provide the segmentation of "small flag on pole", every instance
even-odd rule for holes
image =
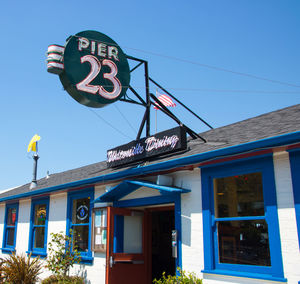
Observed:
[[[38,141],[42,138],[36,134],[35,134],[32,138],[28,146],[28,148],[27,152],[28,152],[32,151],[37,152],[37,141]]]
[[[157,98],[164,106],[169,107],[175,107],[176,105],[171,98],[171,97],[168,96],[164,94],[160,94]],[[160,108],[158,104],[155,104],[154,106],[154,110],[155,108],[156,110]],[[159,94],[158,92],[157,94]]]

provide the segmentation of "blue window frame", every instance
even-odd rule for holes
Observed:
[[[33,256],[38,255],[42,257],[47,256],[47,235],[48,227],[49,205],[49,197],[44,198],[32,200],[31,207],[30,231],[29,240],[29,246],[28,253],[32,253]]]
[[[280,242],[275,183],[272,155],[259,158],[250,158],[242,161],[225,163],[214,166],[209,166],[201,168],[204,245],[204,256],[205,266],[203,272],[252,278],[265,279],[286,282],[284,277]]]
[[[299,247],[300,245],[300,174],[299,176],[300,170],[300,149],[296,149],[298,150],[291,150],[290,157],[291,172],[293,188],[294,199],[295,209],[297,224],[298,235]]]
[[[10,253],[14,251],[15,251],[16,239],[17,232],[18,216],[18,203],[13,203],[15,204],[7,204],[6,207],[5,216],[4,231],[2,248],[2,252],[6,253]]]
[[[88,263],[93,261],[92,255],[91,244],[92,215],[92,211],[93,205],[92,201],[94,200],[94,188],[88,188],[77,192],[72,192],[68,194],[67,222],[67,234],[70,234],[70,230],[72,230],[72,242],[76,245],[77,249],[81,256],[82,262]]]

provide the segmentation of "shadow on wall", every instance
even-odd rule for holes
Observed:
[[[181,195],[181,213],[182,219],[181,217],[182,225],[182,244],[187,246],[191,246],[191,234],[197,234],[202,235],[202,206],[201,187],[200,172],[195,172],[190,175],[185,175],[181,183],[181,187],[184,188],[191,189],[191,192]],[[191,221],[193,217],[193,222]]]
[[[91,281],[87,279],[87,272],[85,268],[85,265],[83,264],[81,264],[79,269],[77,273],[77,276],[79,276],[83,278],[85,283],[87,284],[91,284]]]

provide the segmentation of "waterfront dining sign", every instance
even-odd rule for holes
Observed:
[[[86,106],[99,108],[105,106],[118,100],[125,95],[130,82],[130,72],[127,58],[117,43],[107,36],[97,31],[83,31],[67,39],[65,46],[57,45],[49,45],[47,55],[47,71],[51,73],[59,75],[62,84],[65,90],[78,102]]]
[[[152,136],[133,141],[129,143],[115,148],[107,151],[107,167],[114,167],[142,160],[160,155],[164,155],[186,149],[187,148],[186,133],[185,129],[181,127],[177,127],[156,134]]]

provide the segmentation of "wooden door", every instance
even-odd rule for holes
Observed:
[[[143,211],[134,210],[122,208],[108,207],[108,237],[106,261],[106,284],[144,284],[148,283],[147,258],[147,251],[146,242],[147,237],[146,230],[147,230],[146,213]]]

